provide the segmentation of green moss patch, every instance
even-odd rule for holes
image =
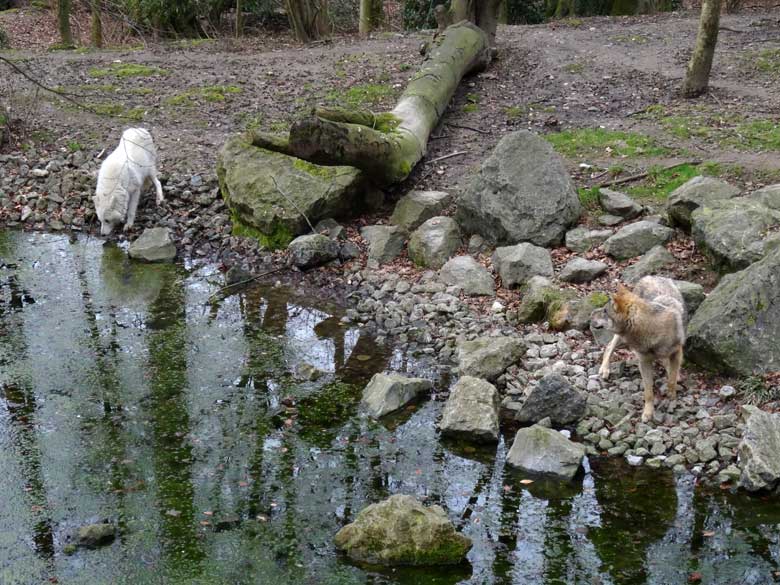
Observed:
[[[329,101],[353,107],[368,106],[374,106],[393,97],[395,92],[388,84],[359,84],[351,87],[345,90],[334,90],[328,93],[325,97]]]
[[[189,90],[183,93],[166,98],[165,103],[170,106],[185,106],[194,105],[201,100],[208,102],[224,102],[229,96],[241,93],[242,89],[236,86],[224,86],[218,85],[216,86],[205,86]]]
[[[626,188],[628,194],[639,199],[650,199],[658,201],[663,201],[667,199],[670,193],[689,180],[698,175],[721,176],[723,171],[717,163],[704,163],[700,165],[685,164],[669,169],[658,167],[649,167],[648,172],[648,177],[640,182]]]
[[[652,137],[640,134],[620,131],[612,131],[601,128],[583,128],[570,130],[549,134],[545,137],[561,155],[573,158],[596,157],[613,157],[660,156],[670,154],[671,149],[658,145]]]
[[[168,71],[163,69],[139,64],[129,63],[113,63],[105,68],[91,68],[88,72],[90,76],[98,78],[109,76],[113,76],[121,78],[136,77],[148,77],[158,75],[167,75]]]
[[[233,235],[241,237],[250,237],[255,239],[264,247],[269,250],[284,249],[295,237],[291,230],[287,226],[281,225],[276,226],[270,233],[265,233],[254,227],[241,222],[234,213],[232,219],[233,228],[232,231]]]

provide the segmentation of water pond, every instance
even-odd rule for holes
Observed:
[[[591,460],[584,476],[569,486],[538,480],[530,484],[503,464],[510,436],[488,451],[441,441],[435,428],[442,400],[428,400],[391,421],[377,423],[358,416],[357,405],[362,387],[374,372],[389,369],[427,374],[425,362],[376,345],[370,335],[340,322],[341,310],[282,288],[252,288],[213,304],[206,303],[222,282],[213,268],[131,264],[121,250],[94,239],[0,231],[0,582],[4,585],[225,584],[645,584],[768,584],[780,581],[780,498],[752,498],[698,488],[691,477],[631,468],[618,462]],[[380,570],[352,565],[334,551],[332,536],[367,504],[403,492],[443,506],[456,526],[475,541],[466,565],[452,568]],[[65,554],[74,529],[104,519],[117,525],[119,537],[109,546]],[[294,374],[305,363],[326,373],[317,381],[300,381]],[[285,406],[295,403],[297,417]]]

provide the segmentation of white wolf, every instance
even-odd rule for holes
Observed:
[[[97,215],[101,222],[101,235],[108,236],[117,224],[125,222],[125,232],[133,225],[140,196],[145,185],[150,181],[154,184],[156,191],[156,202],[158,206],[164,201],[161,184],[158,179],[156,166],[157,160],[156,150],[150,133],[144,128],[129,128],[123,132],[118,147],[103,161],[98,175],[96,193],[93,197]]]

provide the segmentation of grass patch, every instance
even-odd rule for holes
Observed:
[[[649,42],[648,36],[640,35],[627,35],[617,35],[609,39],[613,42],[619,43],[640,44],[645,44]]]
[[[598,196],[599,196],[599,187],[586,188],[582,187],[577,190],[578,192],[579,200],[584,208],[589,211],[595,211],[600,209]]]
[[[167,75],[169,71],[162,69],[139,64],[129,63],[113,63],[105,68],[91,68],[88,72],[90,76],[98,78],[109,76],[113,76],[122,78],[137,77],[147,77],[157,75]]]
[[[556,151],[565,156],[576,158],[599,156],[617,156],[621,157],[646,156],[658,156],[670,154],[671,150],[665,147],[658,145],[652,137],[639,134],[619,131],[611,131],[601,128],[583,128],[548,134],[544,137],[552,144]]]
[[[515,120],[524,117],[527,113],[527,108],[523,106],[510,106],[505,109],[505,114],[507,119],[511,120]]]
[[[780,387],[776,383],[775,377],[770,374],[765,377],[759,376],[752,376],[742,380],[737,383],[737,388],[742,395],[742,401],[748,404],[760,406],[768,402],[780,400]]]
[[[579,74],[583,73],[585,69],[585,65],[583,63],[575,62],[574,63],[570,63],[563,66],[563,70],[568,73],[573,74]]]
[[[776,151],[780,150],[780,123],[767,119],[762,119],[743,123],[738,125],[721,140],[722,144],[744,150],[761,151]]]
[[[745,61],[753,66],[757,70],[771,76],[780,76],[780,49],[775,48],[758,51],[751,51],[746,54]]]
[[[639,199],[651,199],[657,201],[663,201],[667,199],[669,194],[689,180],[698,175],[717,176],[722,175],[722,168],[716,163],[703,163],[699,165],[684,164],[670,169],[659,167],[649,167],[648,172],[648,177],[641,182],[625,189],[628,194]]]
[[[140,121],[144,119],[145,115],[145,108],[140,107],[136,107],[129,109],[123,104],[119,103],[86,103],[87,108],[97,115],[112,117],[120,117],[135,121]]]
[[[84,150],[84,146],[80,143],[77,141],[69,141],[67,144],[67,148],[69,152],[74,153],[78,151]]]
[[[341,103],[347,106],[355,107],[366,106],[373,106],[388,98],[392,97],[394,93],[392,88],[388,85],[372,84],[360,84],[343,91],[338,90],[334,90],[326,94],[326,99],[333,102]]]

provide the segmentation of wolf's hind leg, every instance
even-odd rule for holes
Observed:
[[[609,363],[613,352],[620,341],[619,335],[615,334],[612,339],[607,346],[604,353],[601,366],[599,370],[600,377],[604,380],[607,380],[609,378],[610,370]]]
[[[155,187],[156,193],[156,205],[160,206],[164,200],[163,190],[160,182],[158,178],[156,169],[153,169],[153,172],[151,176]]]
[[[667,387],[670,400],[676,400],[677,394],[677,383],[679,375],[679,371],[683,356],[683,350],[681,346],[669,357],[669,367],[668,371]]]
[[[641,420],[645,423],[652,419],[654,412],[654,400],[653,377],[653,357],[649,356],[639,355],[639,365],[644,391],[644,406]]]

